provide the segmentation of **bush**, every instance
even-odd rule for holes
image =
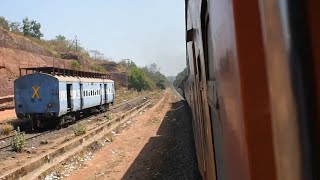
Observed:
[[[82,135],[86,133],[86,126],[84,124],[80,123],[78,124],[74,127],[74,133],[77,137],[78,136]]]
[[[111,120],[112,119],[112,115],[111,117],[110,113],[107,113],[105,114],[106,120]]]
[[[146,90],[150,89],[150,85],[146,76],[142,70],[136,67],[133,67],[130,71],[128,75],[129,87],[135,89],[139,91],[144,90]]]
[[[105,70],[103,67],[95,64],[94,64],[90,66],[91,69],[95,71],[102,72],[106,71]]]
[[[4,123],[6,124],[1,125],[0,128],[0,134],[7,135],[8,135],[13,131],[14,127],[10,124]]]
[[[156,86],[161,89],[165,89],[166,87],[166,83],[164,79],[161,79],[157,81]]]
[[[20,129],[19,126],[15,132],[15,135],[12,141],[11,142],[11,146],[13,150],[17,152],[21,152],[24,147],[25,143],[24,133],[19,131],[21,130]]]
[[[10,29],[9,22],[2,16],[0,16],[0,27],[2,27],[4,29],[9,31]]]
[[[80,70],[80,63],[77,61],[75,60],[71,62],[71,68],[74,70]]]

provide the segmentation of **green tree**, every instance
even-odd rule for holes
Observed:
[[[165,89],[166,85],[166,80],[164,79],[159,79],[156,84],[157,87],[161,89]]]
[[[61,42],[66,42],[66,37],[60,34],[58,36],[57,35],[55,40]]]
[[[0,16],[0,26],[7,30],[10,30],[9,23],[3,16]]]
[[[29,36],[34,37],[38,39],[41,39],[39,38],[43,37],[43,33],[42,35],[40,28],[41,30],[41,24],[35,21],[36,20],[29,21],[28,17],[27,17],[23,19],[23,28],[22,26],[24,36]]]
[[[165,89],[166,85],[167,87],[168,82],[165,76],[160,71],[160,69],[156,63],[152,63],[152,64],[146,66],[142,68],[142,69],[150,80],[151,80],[151,84],[150,82],[152,88],[156,88]]]
[[[26,18],[24,18],[22,22],[23,22],[23,28],[22,26],[24,36],[30,36],[31,34],[31,24],[27,16]]]
[[[18,22],[13,22],[11,23],[10,24],[10,31],[15,32],[22,32],[20,31],[21,27],[21,24]]]
[[[177,74],[175,81],[174,79],[173,85],[178,88],[183,89],[183,84],[187,77],[187,68],[185,68],[182,72],[178,73],[178,76]]]
[[[40,30],[41,28],[41,24],[37,22],[34,20],[30,22],[31,26],[31,36],[36,38],[39,39],[42,37],[43,37],[43,35]]]
[[[138,90],[138,91],[150,89],[150,85],[143,71],[140,69],[136,67],[133,67],[130,71],[128,75],[129,87],[130,88],[132,88]]]
[[[124,67],[128,70],[133,69],[131,68],[136,68],[137,66],[132,60],[128,59],[124,59],[120,61],[119,64],[120,65]]]

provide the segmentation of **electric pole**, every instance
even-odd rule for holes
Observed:
[[[75,40],[76,52],[78,52],[78,43],[79,39],[78,41],[77,36],[75,36]]]

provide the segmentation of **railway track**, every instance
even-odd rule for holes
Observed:
[[[97,142],[105,140],[105,136],[107,133],[111,133],[111,131],[127,121],[131,117],[137,114],[144,109],[151,105],[151,101],[147,99],[142,101],[130,108],[123,112],[118,116],[111,119],[100,124],[99,125],[89,129],[85,135],[80,136],[76,136],[71,140],[64,143],[41,155],[37,156],[33,159],[28,160],[28,162],[24,164],[17,167],[12,168],[8,171],[0,175],[0,179],[12,179],[16,178],[29,179],[36,179],[49,172],[55,167],[62,163],[67,161],[76,155],[80,155],[85,149],[92,149],[93,146],[97,150],[96,144]],[[132,102],[132,101],[121,104],[122,106]],[[103,114],[100,114],[99,117],[103,116]],[[50,161],[47,161],[49,157]]]
[[[109,109],[109,111],[113,111],[125,106],[129,105],[129,109],[135,105],[132,104],[138,101],[145,100],[145,101],[142,101],[142,103],[146,101],[147,101],[147,99],[146,97],[151,94],[147,94],[149,95],[141,96],[140,96],[134,99],[124,102],[117,104],[113,106]],[[0,138],[0,150],[4,150],[10,148],[12,139],[13,139],[15,135],[11,135],[4,137]],[[51,129],[53,130],[49,130],[39,133],[31,134],[24,132],[25,141],[28,142],[28,141],[41,136],[48,134],[57,130],[58,129]],[[97,113],[99,114],[94,114],[86,117],[82,119],[75,122],[75,123],[84,122],[89,120],[93,118],[98,118],[101,116],[103,116],[103,113]]]
[[[6,149],[10,147],[11,145],[11,143],[12,139],[16,136],[14,135],[9,135],[11,136],[4,137],[0,139],[0,150]],[[56,131],[54,130],[49,130],[44,132],[33,134],[27,134],[24,132],[23,131],[25,139],[26,142],[34,138],[36,138],[42,136],[51,132]]]
[[[137,101],[141,99],[142,98],[146,97],[151,94],[147,94],[147,95],[138,96],[138,97],[125,102],[118,103],[114,105],[109,108],[109,111],[114,111],[119,109],[124,106]],[[11,119],[9,120],[8,120],[0,122],[0,125],[9,124],[7,123],[12,124],[17,124],[13,126],[18,126],[18,124],[23,123],[25,123],[25,121],[20,119]],[[0,141],[1,143],[1,138]]]

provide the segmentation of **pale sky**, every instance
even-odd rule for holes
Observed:
[[[127,58],[132,59],[137,65],[142,66],[155,62],[160,66],[161,72],[167,75],[175,75],[184,69],[185,65],[185,61],[184,0],[85,0],[57,0],[53,1],[45,0],[5,0],[1,2],[0,11],[0,16],[4,16],[9,21],[21,21],[26,16],[31,20],[35,20],[41,23],[44,39],[51,39],[60,34],[64,35],[68,39],[72,39],[77,35],[81,45],[87,49],[92,49],[97,50],[116,61]]]

